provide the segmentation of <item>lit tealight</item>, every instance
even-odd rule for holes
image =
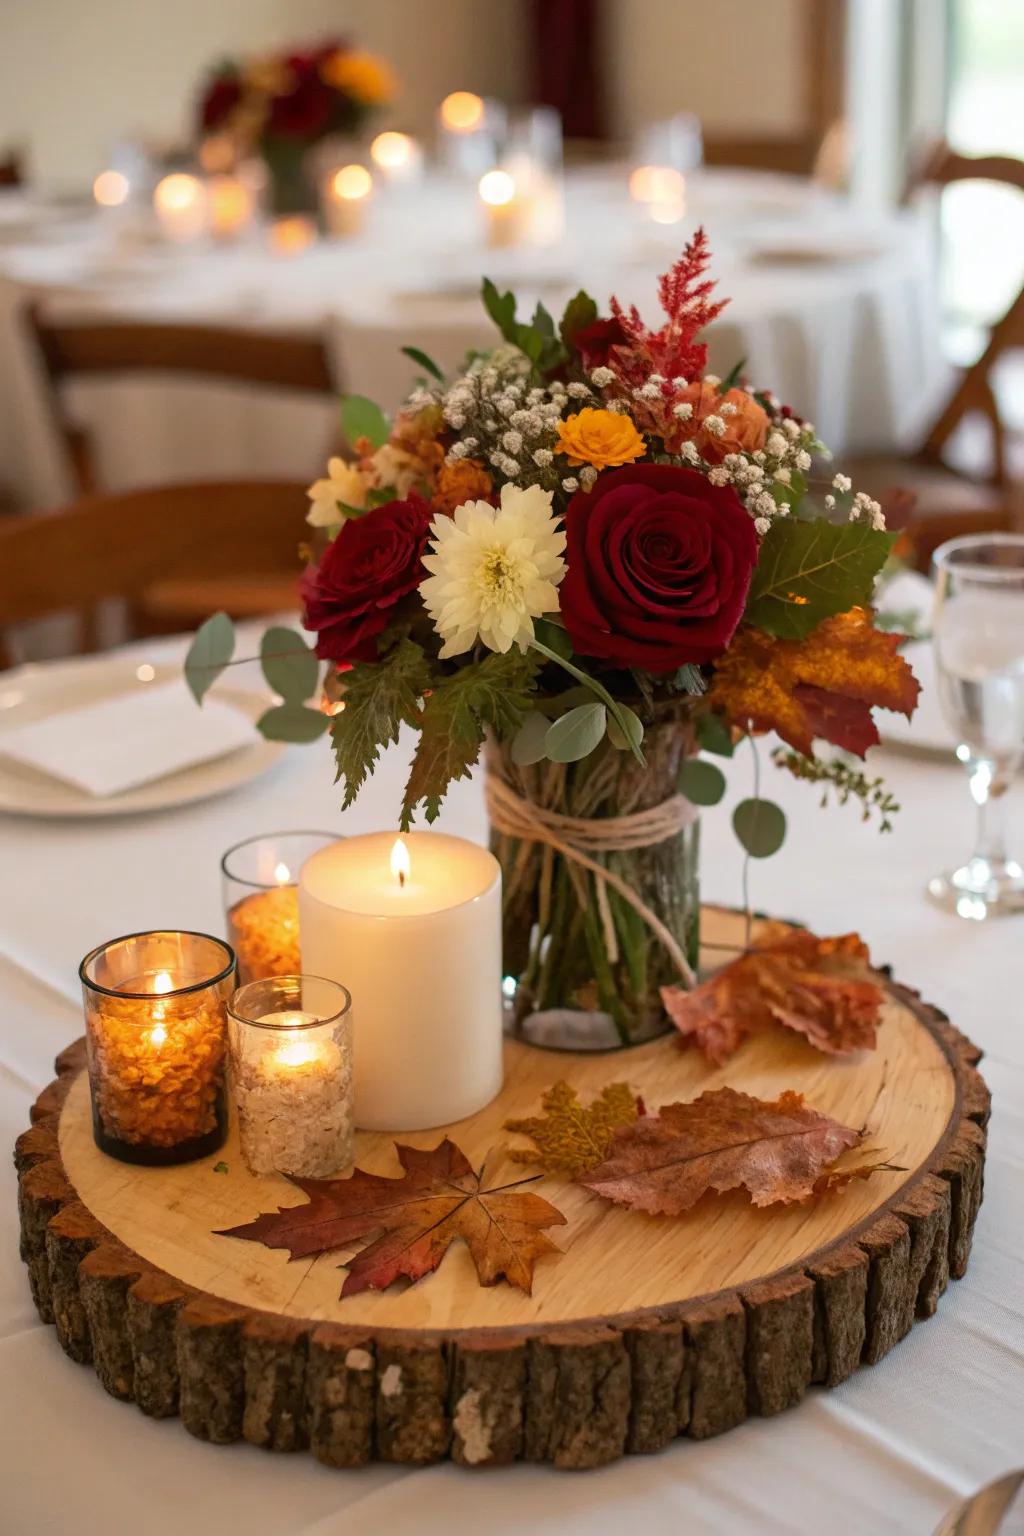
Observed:
[[[156,675],[155,669],[151,664],[143,663],[136,668],[136,677],[141,682],[148,682],[153,681]]]
[[[249,187],[236,177],[224,174],[212,176],[208,183],[209,210],[211,231],[216,238],[224,240],[234,239],[244,232],[252,221],[254,210],[254,199]]]
[[[642,166],[633,170],[629,179],[629,194],[634,201],[652,205],[682,204],[685,197],[685,180],[681,173],[671,167],[659,166]]]
[[[410,136],[402,132],[389,130],[378,134],[371,143],[370,154],[375,163],[383,170],[392,172],[400,170],[408,165],[414,156],[415,146]]]
[[[311,246],[316,238],[316,228],[312,219],[304,216],[280,217],[271,224],[268,236],[270,247],[274,254],[286,257],[296,256]]]
[[[154,207],[163,233],[170,240],[182,242],[194,240],[204,233],[206,221],[206,194],[202,183],[195,177],[186,173],[172,173],[158,182],[153,195]]]
[[[411,873],[411,863],[408,849],[403,839],[399,836],[392,849],[390,859],[390,867],[392,876],[398,883],[400,887],[404,887]]]
[[[516,184],[514,178],[507,172],[500,170],[491,170],[482,177],[479,183],[479,193],[482,200],[491,207],[499,207],[507,205],[514,199],[516,192]]]
[[[340,199],[349,200],[358,200],[367,197],[372,189],[372,178],[368,170],[360,164],[354,163],[343,167],[334,174],[331,184],[333,194]]]
[[[485,114],[485,105],[483,99],[474,93],[465,91],[457,91],[448,95],[442,102],[440,108],[440,116],[443,126],[451,132],[460,133],[474,132],[483,125]]]
[[[111,208],[123,205],[128,199],[130,188],[127,177],[120,172],[112,170],[108,170],[99,174],[95,179],[93,185],[93,196],[98,206]]]
[[[317,1042],[298,1039],[281,1043],[274,1055],[275,1062],[279,1067],[294,1068],[310,1065],[322,1054]],[[296,1020],[301,1020],[302,1015],[298,1015]]]
[[[289,868],[284,862],[279,862],[276,866],[274,872],[274,879],[278,885],[287,885],[291,879],[291,873]]]

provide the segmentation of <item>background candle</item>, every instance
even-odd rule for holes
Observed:
[[[239,988],[229,1005],[229,1038],[233,1092],[238,1115],[241,1152],[253,1174],[285,1173],[300,1177],[319,1178],[341,1173],[352,1163],[354,1137],[351,1002],[345,987],[316,976],[280,976]]]
[[[370,155],[385,182],[391,184],[409,184],[417,181],[421,177],[423,160],[422,152],[416,140],[404,132],[389,130],[376,135],[370,146]]]
[[[197,240],[206,230],[207,208],[205,188],[196,177],[183,173],[174,173],[163,178],[156,186],[153,196],[154,206],[162,233],[169,240],[179,243]]]
[[[311,857],[303,869],[299,889],[303,970],[343,981],[351,993],[357,1021],[354,1046],[356,1124],[367,1129],[402,1131],[426,1129],[454,1122],[480,1109],[498,1093],[502,1082],[501,883],[498,861],[484,848],[452,836],[420,832],[403,837],[410,867],[403,883],[398,863],[392,871],[393,833],[376,833],[350,838]]]
[[[232,846],[221,858],[222,885],[227,935],[238,959],[239,984],[269,977],[297,974],[301,969],[297,883],[302,864],[315,852],[336,842],[334,834],[304,831],[262,834]]]
[[[526,201],[519,191],[515,179],[506,171],[498,169],[487,172],[481,179],[478,188],[484,216],[486,243],[493,248],[513,246],[520,243],[528,234],[529,210]]]
[[[359,233],[365,224],[366,212],[373,185],[373,180],[368,170],[360,164],[354,163],[338,169],[329,180],[324,201],[324,216],[329,233],[335,236],[350,237]]]

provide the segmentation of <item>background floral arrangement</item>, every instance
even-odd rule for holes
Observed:
[[[333,135],[352,135],[358,132],[372,112],[395,98],[397,83],[388,64],[378,56],[333,39],[322,44],[249,59],[221,61],[211,73],[200,92],[197,127],[200,136],[221,135],[239,159],[255,153],[264,159],[277,186],[298,183],[302,156],[313,145]]]

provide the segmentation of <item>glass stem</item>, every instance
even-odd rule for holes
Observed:
[[[974,858],[984,859],[993,867],[1004,866],[1007,858],[1005,801],[1011,778],[994,759],[971,759],[969,767],[969,780],[971,793],[977,807],[977,826]]]

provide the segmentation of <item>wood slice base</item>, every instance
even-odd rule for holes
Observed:
[[[722,1070],[667,1038],[623,1052],[584,1057],[507,1044],[505,1088],[496,1103],[450,1130],[474,1164],[493,1146],[518,1140],[500,1129],[506,1119],[534,1112],[544,1088],[564,1076],[586,1095],[615,1080],[629,1080],[651,1107],[727,1084],[768,1098],[796,1087],[813,1106],[860,1127],[898,1168],[799,1207],[756,1210],[740,1195],[706,1199],[680,1219],[629,1214],[559,1180],[537,1186],[569,1219],[555,1234],[563,1253],[539,1262],[532,1297],[504,1285],[483,1289],[461,1244],[450,1250],[437,1273],[404,1291],[339,1298],[344,1252],[291,1263],[286,1254],[214,1234],[302,1196],[287,1180],[249,1176],[234,1137],[221,1153],[183,1168],[132,1168],[101,1155],[92,1142],[83,1041],[65,1050],[16,1147],[23,1255],[37,1309],[73,1360],[92,1364],[106,1390],[158,1418],[178,1414],[191,1434],[219,1443],[242,1439],[275,1450],[308,1449],[329,1466],[356,1466],[374,1459],[418,1465],[448,1457],[466,1466],[532,1460],[567,1468],[595,1467],[626,1453],[655,1452],[680,1434],[703,1438],[796,1404],[812,1382],[835,1387],[862,1363],[875,1363],[935,1307],[950,1277],[964,1274],[980,1200],[989,1096],[976,1067],[981,1054],[940,1013],[890,980],[878,1050],[842,1062],[824,1057],[781,1029],[752,1038]],[[390,1137],[362,1132],[357,1139],[358,1166],[391,1175],[398,1170]],[[734,914],[706,913],[715,944],[739,942]],[[443,1131],[401,1137],[415,1146],[434,1146]]]

